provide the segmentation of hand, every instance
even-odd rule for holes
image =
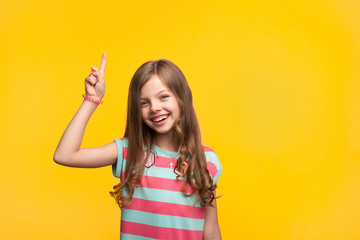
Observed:
[[[104,97],[105,91],[105,82],[104,77],[106,62],[106,53],[104,53],[102,57],[101,65],[100,66],[100,70],[98,70],[96,66],[91,67],[92,72],[85,79],[85,89],[86,95],[97,99],[101,99]]]

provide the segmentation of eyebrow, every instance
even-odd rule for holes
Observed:
[[[162,93],[163,92],[168,92],[168,90],[164,89],[166,90],[162,90],[160,91],[155,95],[158,95]]]

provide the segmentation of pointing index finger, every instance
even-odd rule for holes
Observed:
[[[99,71],[104,75],[106,63],[106,59],[107,57],[106,53],[104,53],[103,52],[102,59]]]

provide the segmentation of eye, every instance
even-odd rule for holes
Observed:
[[[162,95],[161,98],[162,99],[168,98],[170,96],[168,95]]]
[[[140,104],[142,106],[144,106],[149,102],[145,101],[141,101]]]

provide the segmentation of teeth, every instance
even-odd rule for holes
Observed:
[[[157,120],[154,119],[155,122],[157,122],[161,121],[166,118],[168,117],[166,116],[162,116],[162,117],[155,119]]]

